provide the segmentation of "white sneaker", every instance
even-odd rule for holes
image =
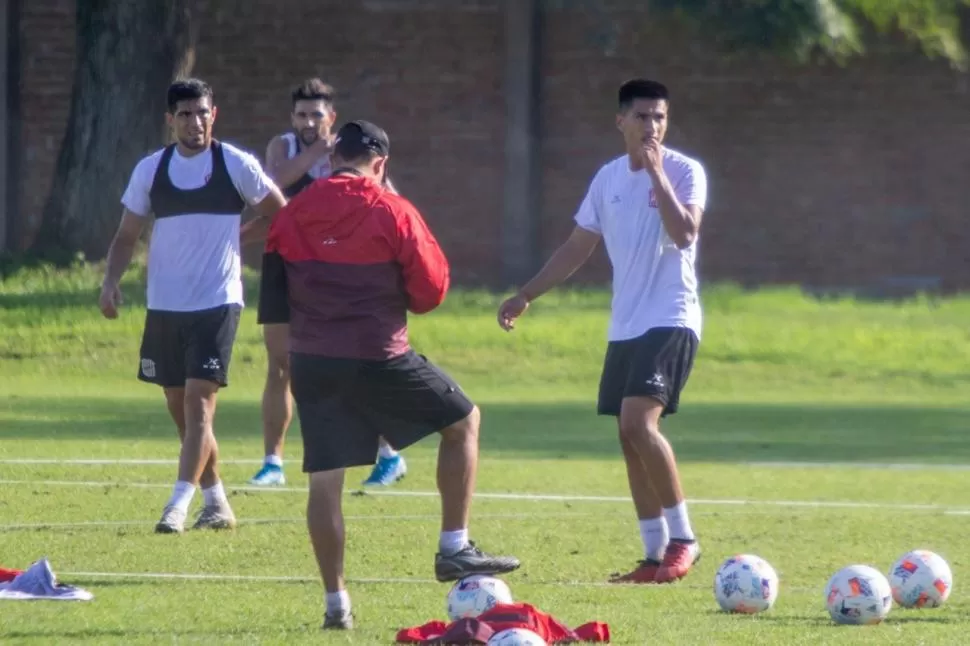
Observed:
[[[164,510],[161,518],[155,526],[155,533],[167,534],[176,533],[182,533],[184,530],[184,525],[187,513],[173,506],[166,506]]]
[[[206,505],[200,512],[198,518],[193,526],[193,530],[202,529],[233,529],[236,525],[236,519],[230,506],[227,501],[222,501],[213,505]]]

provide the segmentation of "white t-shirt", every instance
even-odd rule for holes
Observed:
[[[687,248],[680,250],[666,232],[654,197],[651,178],[645,170],[631,171],[627,154],[606,163],[596,174],[575,217],[578,226],[602,236],[613,270],[613,295],[608,337],[612,341],[636,338],[655,327],[688,327],[700,338],[702,321],[695,270],[697,239]],[[665,172],[681,204],[706,208],[707,180],[703,166],[699,162],[671,149],[663,148]]]
[[[227,304],[243,304],[243,287],[241,277],[240,235],[240,216],[198,213],[155,219],[149,250],[147,290],[147,309],[170,311],[199,311]],[[261,202],[269,193],[273,184],[255,157],[231,145],[221,142],[226,168],[233,184],[245,202],[251,205]],[[150,192],[164,149],[143,158],[136,166],[121,201],[126,209],[139,216],[148,216],[152,211]],[[178,189],[196,189],[204,186],[212,175],[213,157],[211,149],[191,157],[184,157],[176,150],[172,154],[168,171],[171,182]]]
[[[324,178],[329,176],[332,170],[330,156],[325,155],[318,159],[308,171],[308,175],[314,179]],[[294,132],[287,132],[281,136],[287,143],[287,158],[292,159],[297,156],[300,152],[296,136]]]

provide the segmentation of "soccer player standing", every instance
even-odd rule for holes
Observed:
[[[270,217],[286,203],[284,197],[253,156],[211,137],[217,113],[211,88],[202,80],[190,79],[174,83],[168,88],[166,118],[176,142],[142,159],[135,167],[122,200],[124,208],[121,221],[109,250],[99,304],[105,318],[116,319],[121,299],[119,284],[150,213],[155,216],[148,257],[147,312],[140,354],[139,380],[161,386],[181,440],[178,475],[174,490],[155,529],[160,533],[182,533],[186,516],[197,485],[203,488],[204,506],[193,528],[232,528],[236,522],[218,474],[218,448],[212,428],[218,390],[228,384],[229,365],[243,301],[240,248],[247,234],[240,228],[241,214],[247,203],[261,216]]]
[[[520,567],[517,558],[486,555],[469,540],[468,521],[478,462],[479,411],[449,376],[409,346],[406,313],[423,314],[442,303],[450,282],[446,257],[413,204],[383,186],[390,146],[386,133],[371,123],[356,120],[341,127],[334,145],[332,176],[303,190],[273,219],[263,260],[260,307],[264,315],[289,314],[292,387],[301,426],[304,449],[303,470],[310,474],[307,514],[311,540],[326,589],[325,629],[352,628],[350,599],[344,584],[345,531],[341,505],[345,468],[370,464],[383,431],[392,445],[403,448],[435,433],[440,433],[437,480],[442,502],[442,521],[434,572],[439,581],[456,580],[468,575],[505,573]]]
[[[702,553],[689,521],[674,454],[659,425],[661,418],[676,412],[692,366],[700,337],[702,317],[695,270],[698,235],[707,195],[707,179],[701,163],[662,145],[668,124],[668,88],[657,82],[635,78],[619,88],[616,124],[623,137],[626,153],[604,165],[595,175],[575,217],[576,228],[535,277],[499,307],[498,323],[509,331],[531,302],[568,278],[586,261],[602,238],[613,268],[613,294],[606,355],[599,388],[597,413],[617,417],[621,444],[646,556],[631,573],[613,578],[612,582],[665,583],[684,577]]]
[[[266,159],[267,172],[291,199],[317,179],[329,176],[331,169],[332,136],[331,132],[336,116],[333,88],[318,78],[310,78],[292,91],[291,130],[274,137],[267,146]],[[260,318],[267,352],[267,373],[262,400],[262,414],[265,462],[249,482],[254,486],[284,485],[283,450],[285,435],[292,419],[292,406],[288,352],[289,325],[288,316],[272,318]],[[389,485],[403,477],[407,469],[404,458],[381,437],[377,460],[364,485]],[[268,227],[268,221],[261,226]]]

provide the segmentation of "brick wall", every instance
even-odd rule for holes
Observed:
[[[668,144],[703,160],[710,175],[710,202],[702,235],[701,270],[704,279],[730,279],[748,283],[805,283],[819,286],[871,284],[893,276],[940,276],[950,288],[970,288],[969,238],[962,226],[970,188],[963,176],[970,160],[967,76],[951,72],[944,64],[896,53],[861,60],[844,69],[833,66],[796,68],[765,57],[728,58],[673,31],[630,1],[608,0],[597,4],[550,0],[545,3],[541,61],[541,240],[544,257],[569,233],[572,214],[597,166],[620,152],[620,138],[613,126],[616,85],[632,75],[654,76],[670,84],[674,95]],[[319,74],[339,88],[341,116],[370,118],[387,128],[393,140],[392,173],[404,192],[423,209],[453,262],[457,281],[490,284],[498,278],[505,103],[502,93],[503,20],[497,0],[364,0],[355,4],[337,1],[249,0],[244,13],[229,0],[208,0],[204,4],[195,73],[213,82],[220,111],[217,134],[262,155],[267,139],[287,126],[288,88],[309,74]],[[71,76],[73,0],[33,0],[23,3],[23,218],[34,224],[42,208],[68,108]],[[597,282],[609,274],[602,253],[577,279]]]

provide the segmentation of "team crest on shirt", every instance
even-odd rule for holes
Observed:
[[[658,204],[656,194],[653,188],[650,188],[648,194],[649,200],[648,204],[650,208],[658,208]]]

